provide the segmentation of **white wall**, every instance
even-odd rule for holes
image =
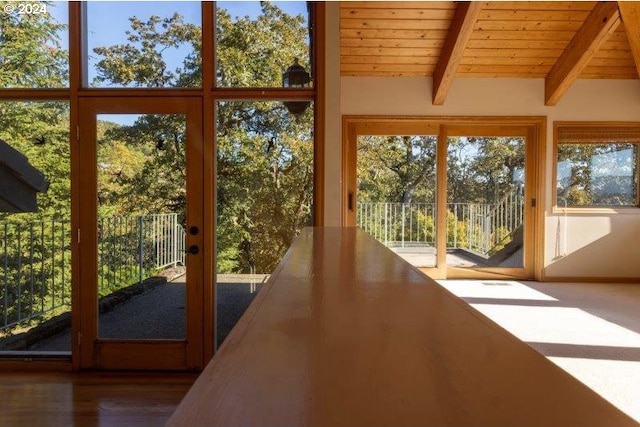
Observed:
[[[593,214],[556,214],[552,212],[552,170],[553,122],[562,120],[607,121],[640,121],[640,80],[580,80],[573,85],[555,107],[544,106],[544,79],[523,79],[459,78],[455,79],[444,104],[438,107],[431,104],[431,79],[406,77],[341,77],[339,84],[333,83],[326,94],[335,97],[338,90],[340,99],[340,115],[377,115],[476,116],[547,116],[547,143],[545,180],[546,196],[542,207],[545,211],[545,277],[573,277],[640,278],[640,209],[625,213]],[[340,225],[340,178],[341,174],[340,137],[337,130],[341,128],[341,120],[333,104],[327,110],[327,118],[325,212],[326,225]],[[327,2],[328,29],[327,40],[329,81],[337,78],[339,66],[338,15],[338,4]]]
[[[325,226],[341,226],[340,202],[341,182],[341,93],[339,35],[339,2],[327,2],[325,6],[326,14],[326,38],[325,42],[327,48],[325,62],[326,89],[325,98],[326,105],[325,118],[325,199],[324,220]]]

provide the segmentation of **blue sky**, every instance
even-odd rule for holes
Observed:
[[[90,56],[89,67],[89,83],[93,80],[96,74],[93,69],[97,59],[93,53],[93,48],[97,46],[107,46],[124,42],[126,31],[130,29],[129,17],[134,16],[146,21],[152,14],[167,18],[177,12],[183,16],[185,22],[201,25],[201,6],[199,1],[87,1],[88,52]],[[218,7],[227,9],[234,18],[241,18],[247,16],[254,19],[260,12],[260,1],[222,1],[217,3]],[[307,7],[305,1],[278,1],[273,3],[291,15],[307,16]],[[59,21],[68,24],[68,1],[54,1],[49,9],[50,13]],[[166,52],[166,58],[171,70],[180,64],[186,54],[178,49],[171,52]],[[63,47],[68,48],[68,33],[61,35]],[[120,118],[124,122],[132,122],[133,116]]]
[[[186,22],[199,23],[201,18],[200,2],[192,1],[87,1],[90,20],[90,31],[95,32],[93,36],[96,41],[96,45],[106,44],[116,34],[121,35],[129,28],[127,19],[131,14],[143,19],[152,14],[163,16],[169,16],[176,11],[184,16]],[[217,3],[219,7],[227,9],[233,18],[248,16],[254,18],[260,13],[260,1],[223,1]],[[301,15],[306,16],[306,1],[277,1],[273,3],[291,15]],[[56,19],[68,24],[68,12],[67,1],[54,1],[48,9]]]
[[[89,67],[89,83],[95,76],[93,69],[97,59],[93,53],[93,48],[97,46],[107,46],[124,42],[126,31],[130,29],[129,17],[135,16],[142,20],[146,20],[152,15],[157,15],[161,17],[170,17],[175,11],[183,16],[185,22],[201,25],[201,11],[200,2],[194,1],[87,1],[88,52],[90,56]],[[223,1],[217,3],[218,7],[227,9],[233,18],[248,16],[254,19],[260,12],[260,1]],[[306,1],[280,1],[273,3],[291,15],[301,15],[307,17]],[[53,16],[61,22],[68,23],[68,9],[66,1],[55,1],[49,9]],[[169,65],[169,69],[173,69],[182,62],[186,54],[178,49],[172,52],[168,51],[165,57]],[[68,49],[67,34],[63,34],[63,47]]]

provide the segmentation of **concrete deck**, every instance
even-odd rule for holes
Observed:
[[[185,335],[184,311],[185,307],[185,285],[183,276],[157,287],[143,294],[136,296],[105,313],[101,313],[99,319],[99,337],[111,339],[183,339]],[[217,286],[217,346],[221,344],[261,288],[266,275],[219,275]],[[28,350],[34,351],[70,351],[70,331],[66,331],[39,342]]]

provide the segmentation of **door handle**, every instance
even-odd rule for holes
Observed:
[[[348,198],[347,202],[348,208],[349,211],[353,211],[353,192],[349,192],[348,194]]]
[[[199,253],[199,247],[196,245],[192,245],[188,248],[187,252],[190,254],[195,255]]]

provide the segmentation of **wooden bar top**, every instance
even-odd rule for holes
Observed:
[[[303,231],[216,355],[201,374],[168,422],[166,426],[457,426],[508,426],[639,426],[633,420],[541,355],[414,268],[362,231],[354,228],[310,228]]]

